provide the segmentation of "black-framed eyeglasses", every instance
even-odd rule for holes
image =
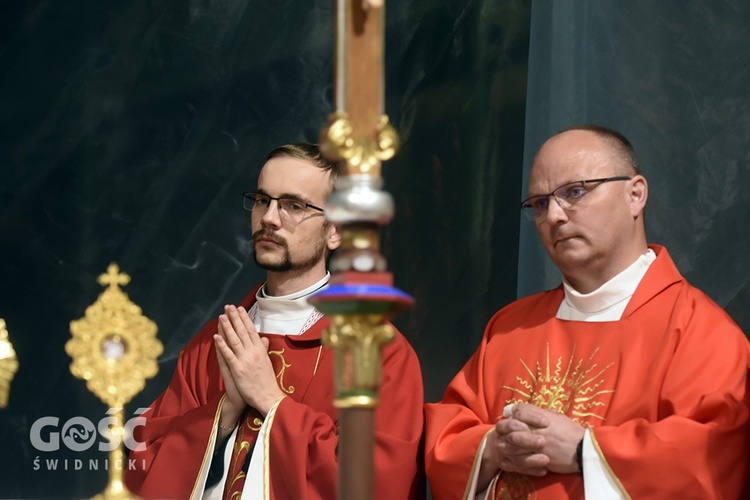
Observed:
[[[613,177],[583,180],[570,182],[562,185],[549,194],[533,196],[524,200],[521,204],[524,213],[530,221],[534,221],[546,215],[549,205],[549,199],[552,195],[563,210],[569,210],[583,199],[592,191],[597,187],[607,182],[631,180],[631,176],[615,176]]]
[[[245,192],[243,195],[243,207],[245,210],[262,216],[267,212],[273,200],[277,201],[280,215],[287,220],[298,223],[307,215],[310,209],[324,213],[324,209],[298,199],[287,197],[273,197],[263,193],[255,192]]]

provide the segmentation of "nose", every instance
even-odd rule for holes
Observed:
[[[269,227],[280,228],[282,224],[281,225],[281,220],[280,207],[277,200],[270,200],[268,207],[261,217],[261,224],[265,227]]]
[[[543,219],[552,224],[562,221],[566,221],[568,218],[567,214],[560,204],[555,196],[550,196],[546,213]]]

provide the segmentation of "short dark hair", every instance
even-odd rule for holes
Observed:
[[[620,132],[604,126],[593,124],[582,124],[568,127],[558,132],[556,135],[569,131],[579,130],[591,132],[604,139],[627,168],[631,169],[635,175],[642,175],[639,166],[639,162],[632,143]]]
[[[295,143],[281,146],[274,149],[267,155],[267,161],[273,158],[286,157],[296,158],[308,161],[317,167],[329,173],[332,189],[338,173],[337,163],[323,156],[317,144],[307,143]]]

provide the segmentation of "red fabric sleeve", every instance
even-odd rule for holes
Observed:
[[[483,380],[484,364],[488,328],[478,349],[448,386],[440,403],[425,405],[426,432],[425,447],[426,472],[434,500],[464,498],[472,471],[472,467],[480,444],[485,435],[494,425],[486,423],[492,421],[487,412]]]
[[[134,460],[135,469],[125,471],[125,483],[129,490],[143,498],[189,498],[195,485],[213,434],[215,417],[225,389],[220,374],[217,357],[213,345],[213,335],[218,332],[217,319],[206,324],[180,353],[175,371],[167,388],[142,416],[145,420],[144,425],[134,427],[134,441],[146,444],[143,451],[130,451],[129,459]],[[239,303],[247,309],[254,301],[259,284]]]
[[[224,393],[215,353],[212,349],[212,336],[216,329],[216,321],[208,324],[180,354],[175,372],[166,391],[151,405],[149,410],[142,415],[145,419],[145,424],[134,428],[134,440],[145,444],[145,451],[131,451],[129,457],[138,467],[125,473],[125,483],[131,491],[144,498],[188,498],[193,489],[210,442],[219,403]]]
[[[743,492],[747,472],[748,452],[748,416],[750,405],[748,378],[750,357],[747,339],[722,310],[697,290],[685,286],[677,303],[683,305],[673,312],[672,327],[677,333],[677,342],[658,397],[658,416],[650,422],[642,418],[625,421],[620,425],[595,427],[592,434],[610,468],[632,498],[648,498],[657,490],[661,498],[749,498],[748,491]]]

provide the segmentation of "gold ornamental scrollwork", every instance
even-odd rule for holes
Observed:
[[[295,387],[291,385],[285,387],[284,380],[284,376],[287,368],[291,368],[291,364],[286,362],[284,355],[285,349],[281,348],[283,349],[272,351],[268,351],[268,356],[277,356],[279,360],[280,366],[276,378],[278,382],[280,389],[287,394],[293,394],[295,391]]]
[[[142,314],[141,308],[134,304],[120,288],[130,282],[130,276],[120,272],[118,265],[113,263],[108,268],[106,273],[99,276],[97,282],[106,288],[95,302],[86,309],[85,316],[70,323],[71,339],[65,344],[65,350],[74,359],[69,369],[73,375],[86,381],[87,388],[114,410],[114,421],[109,430],[112,439],[121,444],[110,451],[109,464],[122,464],[127,460],[122,446],[124,434],[124,405],[144,388],[146,379],[152,378],[158,372],[157,357],[163,353],[163,345],[156,337],[157,329],[156,324]],[[115,465],[109,468],[109,481],[105,490],[94,498],[110,500],[122,500],[134,498],[125,487],[123,480],[123,468]]]
[[[8,332],[6,328],[6,324],[4,319],[0,318],[0,408],[6,407],[8,403],[10,391],[10,385],[19,367],[17,356],[10,341]]]
[[[340,408],[374,408],[378,402],[377,393],[381,380],[381,348],[395,338],[395,331],[389,324],[384,324],[382,314],[357,314],[349,315],[339,314],[333,315],[331,326],[323,333],[323,342],[334,349],[336,359],[335,368],[335,377],[337,385],[337,398],[334,404]]]
[[[347,113],[339,111],[332,114],[327,125],[323,130],[321,136],[321,145],[328,155],[333,158],[346,160],[348,175],[362,174],[377,177],[381,174],[381,162],[391,159],[397,153],[400,143],[397,133],[390,123],[387,115],[381,115],[376,126],[376,139],[374,143],[367,138],[355,139],[353,127]]]

